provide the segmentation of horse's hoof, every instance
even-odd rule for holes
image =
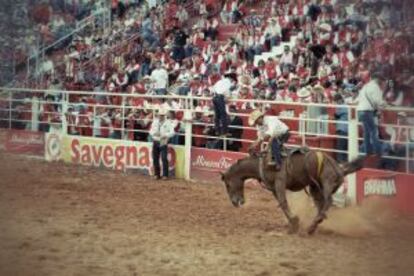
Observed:
[[[298,229],[296,229],[291,226],[290,228],[289,226],[288,234],[291,235],[296,234],[298,231]]]
[[[294,216],[290,222],[290,225],[288,233],[290,234],[294,234],[298,232],[299,228],[299,219],[296,215],[295,218]]]
[[[314,234],[316,230],[316,226],[312,226],[310,227],[309,227],[307,232],[308,234],[309,235],[313,235]]]

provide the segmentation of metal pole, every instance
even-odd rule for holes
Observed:
[[[62,102],[61,114],[62,122],[62,127],[61,131],[62,135],[67,135],[68,133],[68,123],[66,114],[68,109],[68,103],[66,95],[68,94],[64,93],[61,100]]]
[[[9,91],[9,129],[13,128],[12,127],[12,122],[11,124],[12,118],[12,93],[13,92]]]
[[[96,106],[94,103],[93,107],[93,111],[92,122],[92,136],[95,137],[94,132],[95,132],[94,128],[95,122],[95,120],[97,120],[96,110]],[[100,126],[99,124],[99,128],[100,130]]]
[[[405,143],[406,153],[406,173],[409,173],[409,166],[410,160],[409,162],[410,157],[409,146],[409,136],[410,132],[409,131],[409,127],[407,126],[405,127],[406,133],[406,139]]]
[[[125,98],[126,97],[122,96],[122,121],[121,119],[122,124],[121,129],[122,133],[121,134],[121,138],[124,139],[125,137],[125,120],[124,122],[125,118]]]
[[[15,79],[16,73],[16,52],[13,52],[13,70],[12,68],[13,76],[13,80]]]
[[[358,146],[358,119],[356,114],[352,114],[353,109],[350,106],[348,109],[348,160],[350,161],[358,157],[359,153]],[[348,196],[351,204],[354,205],[356,204],[356,173],[347,176],[348,186]]]
[[[184,119],[186,120],[185,129],[185,153],[184,151],[185,157],[185,162],[184,167],[185,177],[186,181],[191,179],[191,156],[192,136],[192,110],[186,109],[184,115]]]
[[[193,100],[191,95],[188,99],[183,99],[186,104],[188,101],[188,105],[185,109],[184,114],[184,121],[186,122],[185,127],[185,134],[184,155],[185,159],[184,168],[184,176],[186,180],[190,180],[191,178],[191,158],[192,136],[193,112]]]
[[[26,79],[29,79],[30,77],[30,57],[28,57],[27,60],[27,72]]]
[[[39,129],[39,113],[41,105],[39,98],[37,96],[33,96],[35,97],[32,97],[32,131],[38,131]]]

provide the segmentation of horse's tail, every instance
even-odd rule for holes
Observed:
[[[355,159],[350,162],[343,164],[339,167],[341,167],[343,176],[356,172],[363,168],[365,158],[364,157],[360,157]]]

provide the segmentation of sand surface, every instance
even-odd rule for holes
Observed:
[[[221,275],[399,275],[414,275],[414,219],[393,214],[380,202],[370,202],[361,207],[330,210],[327,219],[313,237],[305,235],[305,227],[312,217],[314,210],[310,201],[303,193],[291,195],[289,199],[294,211],[300,215],[303,223],[300,234],[288,235],[285,220],[271,194],[259,188],[247,188],[246,193],[247,203],[241,208],[233,208],[221,183],[207,185],[180,181],[154,182],[148,177],[132,173],[126,174],[100,169],[45,162],[0,152],[0,275]]]

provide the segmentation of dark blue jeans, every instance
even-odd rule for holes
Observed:
[[[190,91],[190,87],[188,86],[182,86],[178,88],[178,95],[185,96],[187,96]]]
[[[122,139],[122,134],[120,130],[114,130],[112,134],[110,136],[111,139]]]
[[[337,138],[336,141],[336,149],[339,150],[343,151],[347,151],[348,147],[348,133],[347,133],[342,130],[337,130],[336,133],[339,136],[343,136],[343,138]],[[342,162],[346,162],[348,161],[348,157],[347,153],[337,153],[336,155],[337,161]]]
[[[378,127],[375,123],[375,118],[374,111],[360,111],[359,114],[360,121],[361,121],[363,126],[364,146],[364,150],[367,155],[369,155],[375,153],[381,155],[382,152],[381,147],[381,143],[379,140],[379,136]]]
[[[226,109],[225,100],[224,95],[217,95],[213,97],[213,103],[215,116],[214,120],[215,124],[215,128],[217,135],[222,135],[227,133],[228,131],[228,117]]]
[[[161,156],[161,158],[163,169],[163,176],[168,177],[169,170],[168,157],[167,159],[168,153],[168,146],[166,145],[161,146],[159,141],[154,141],[153,143],[152,154],[154,170],[154,175],[160,177],[160,163],[159,161]]]
[[[162,95],[160,96],[165,95],[167,94],[167,90],[165,88],[161,88],[159,89],[154,89],[154,90],[157,95]]]
[[[247,48],[245,51],[245,58],[249,61],[253,62],[254,61],[254,57],[256,53],[253,47],[249,47],[251,48]]]
[[[271,142],[271,146],[272,156],[273,160],[279,165],[283,164],[282,163],[282,159],[281,150],[284,143],[287,142],[290,136],[289,132],[286,132],[286,133],[282,135],[278,138],[273,138]]]
[[[186,52],[184,47],[180,46],[175,46],[173,49],[172,55],[172,59],[176,61],[177,62],[181,62],[186,56]]]
[[[148,63],[144,62],[143,64],[142,62],[142,65],[140,69],[139,76],[141,78],[142,78],[147,75],[149,75],[150,71],[150,65]]]

